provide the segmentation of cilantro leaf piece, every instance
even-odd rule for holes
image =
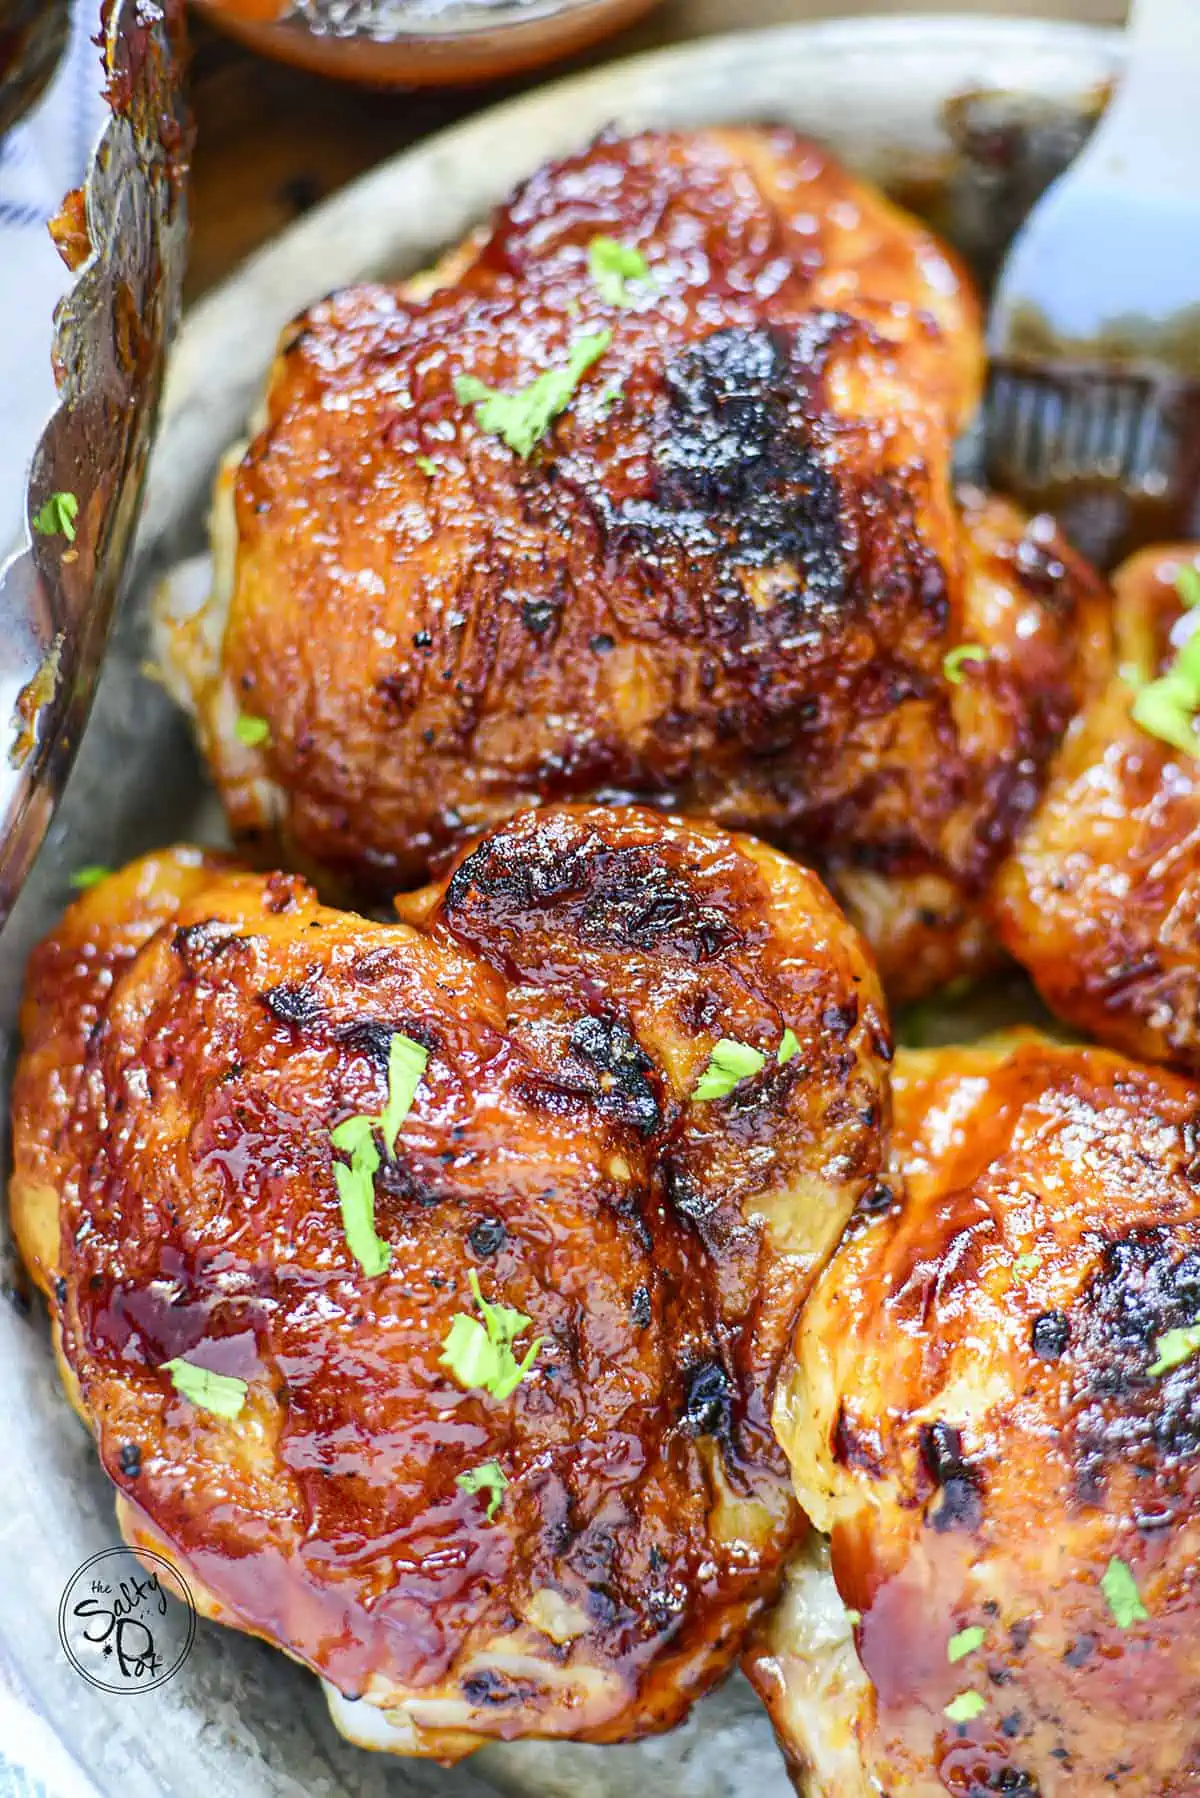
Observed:
[[[1134,696],[1131,709],[1132,720],[1149,734],[1190,755],[1200,756],[1200,737],[1196,729],[1197,714],[1200,710],[1200,631],[1194,631],[1179,647],[1174,660],[1161,676],[1141,686]]]
[[[343,1121],[331,1134],[332,1146],[350,1156],[349,1165],[341,1161],[334,1161],[334,1175],[340,1201],[343,1228],[350,1251],[366,1276],[374,1277],[386,1271],[391,1259],[391,1249],[376,1233],[374,1207],[374,1178],[382,1162],[374,1140],[374,1120],[364,1116],[354,1116]]]
[[[511,1396],[530,1370],[545,1340],[537,1337],[518,1363],[511,1344],[532,1324],[528,1315],[509,1307],[490,1303],[483,1297],[475,1270],[471,1269],[469,1275],[473,1295],[484,1321],[459,1313],[455,1315],[443,1343],[442,1362],[466,1390],[482,1390],[502,1402]]]
[[[228,1419],[236,1419],[242,1410],[248,1391],[247,1382],[237,1377],[220,1374],[198,1366],[181,1357],[175,1357],[160,1365],[170,1374],[175,1390],[194,1405]]]
[[[1186,608],[1191,609],[1200,606],[1200,570],[1193,563],[1184,563],[1178,567],[1175,579],[1175,590]]]
[[[1030,1275],[1037,1271],[1041,1264],[1040,1257],[1035,1253],[1023,1253],[1016,1258],[1013,1264],[1014,1271],[1023,1277]]]
[[[968,1690],[959,1694],[945,1707],[944,1714],[954,1723],[967,1723],[978,1717],[986,1709],[984,1697],[974,1690]]]
[[[415,464],[420,472],[431,478],[438,472],[438,464],[428,455],[420,454],[415,457]]]
[[[91,889],[109,877],[112,871],[108,866],[96,864],[82,867],[74,872],[70,877],[69,885],[76,891],[83,892]]]
[[[946,679],[953,685],[961,684],[963,679],[962,671],[964,664],[972,662],[985,662],[988,658],[988,652],[983,645],[976,643],[963,643],[950,650],[943,659],[943,672]]]
[[[975,1651],[983,1645],[986,1633],[983,1627],[973,1626],[951,1635],[947,1645],[947,1658],[949,1662],[956,1663]]]
[[[390,1157],[394,1157],[397,1135],[412,1105],[417,1088],[426,1071],[429,1053],[422,1045],[402,1033],[394,1033],[390,1039],[388,1069],[388,1100],[378,1122]]]
[[[740,1082],[758,1073],[765,1064],[766,1057],[751,1046],[743,1044],[734,1039],[723,1038],[719,1040],[712,1051],[709,1062],[692,1095],[693,1101],[708,1101],[723,1098],[730,1094]]]
[[[1183,1364],[1200,1351],[1200,1320],[1195,1325],[1169,1330],[1158,1338],[1156,1344],[1156,1361],[1146,1370],[1151,1377],[1157,1377]]]
[[[1101,1586],[1114,1620],[1123,1631],[1129,1628],[1136,1622],[1148,1620],[1149,1614],[1140,1597],[1135,1580],[1127,1565],[1120,1558],[1112,1557],[1101,1580]]]
[[[460,403],[473,406],[480,429],[499,437],[517,454],[527,460],[554,420],[568,407],[584,375],[612,344],[612,331],[607,329],[577,338],[564,365],[546,370],[524,389],[510,392],[491,388],[472,375],[459,376],[453,386]]]
[[[456,1485],[467,1494],[475,1494],[485,1491],[490,1493],[487,1509],[488,1520],[493,1520],[500,1507],[504,1493],[510,1483],[496,1460],[491,1460],[456,1477]]]
[[[258,747],[269,741],[270,729],[267,720],[261,717],[240,713],[235,722],[235,733],[241,743],[249,747]]]
[[[777,1054],[777,1064],[783,1066],[792,1060],[800,1051],[800,1042],[792,1028],[788,1027],[784,1030]]]
[[[652,272],[641,251],[610,236],[600,235],[591,240],[588,251],[588,266],[593,283],[605,303],[621,308],[628,308],[636,304],[639,296],[630,289],[632,282],[651,292],[655,285]]]
[[[76,541],[75,522],[78,516],[79,504],[77,497],[71,492],[56,492],[51,494],[33,517],[32,525],[35,532],[46,536],[63,535],[70,544]]]

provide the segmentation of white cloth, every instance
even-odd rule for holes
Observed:
[[[69,43],[54,78],[36,108],[0,140],[0,561],[17,545],[23,529],[25,481],[32,453],[56,400],[51,365],[53,310],[72,280],[48,234],[47,225],[68,192],[81,184],[105,119],[101,57],[92,39],[98,34],[99,0],[78,0],[73,9]]]

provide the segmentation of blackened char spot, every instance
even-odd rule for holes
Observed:
[[[497,933],[508,933],[512,946],[508,959],[528,970],[537,963],[539,940],[549,928],[600,949],[657,951],[694,962],[714,958],[739,937],[728,913],[704,902],[704,891],[685,869],[673,868],[652,845],[611,846],[597,835],[571,840],[552,825],[493,838],[465,858],[448,883],[443,914],[448,927],[462,940],[472,941],[486,958],[494,956]]]
[[[941,1421],[922,1427],[920,1435],[921,1454],[927,1471],[941,1492],[941,1500],[927,1514],[927,1521],[940,1533],[959,1528],[971,1530],[979,1526],[982,1514],[979,1472],[966,1462],[963,1456],[960,1431]]]
[[[626,1028],[615,1020],[589,1016],[578,1020],[572,1029],[571,1042],[572,1057],[601,1073],[601,1085],[597,1100],[603,1109],[647,1135],[661,1125],[661,1111],[654,1087],[647,1077],[654,1066]]]
[[[690,555],[713,556],[728,569],[782,565],[795,568],[802,596],[820,604],[840,606],[847,592],[848,569],[837,482],[824,465],[811,430],[812,391],[832,346],[847,328],[848,320],[825,312],[792,329],[735,327],[718,331],[675,356],[665,370],[667,409],[655,455],[655,480],[651,500],[627,502],[614,523],[651,549],[665,542]]]
[[[1040,1314],[1034,1321],[1031,1334],[1033,1352],[1041,1359],[1055,1361],[1062,1357],[1070,1341],[1070,1326],[1067,1317],[1059,1311],[1049,1311]]]
[[[1200,1251],[1191,1246],[1191,1235],[1164,1225],[1139,1229],[1105,1247],[1097,1273],[1072,1306],[1070,1317],[1073,1362],[1080,1372],[1076,1395],[1081,1471],[1094,1487],[1108,1462],[1129,1462],[1146,1453],[1190,1459],[1200,1451],[1200,1358],[1194,1357],[1160,1376],[1149,1376],[1148,1368],[1157,1361],[1159,1339],[1173,1329],[1191,1326],[1200,1314]]]
[[[227,952],[245,947],[245,940],[233,926],[219,919],[208,919],[177,929],[172,939],[172,947],[188,969],[194,972],[218,959]]]
[[[719,1361],[708,1360],[691,1367],[685,1375],[684,1425],[693,1435],[728,1437],[730,1425],[730,1392],[728,1376]]]
[[[292,1027],[303,1029],[312,1026],[321,1015],[324,1008],[314,985],[307,983],[284,983],[261,993],[261,1002],[275,1019]]]
[[[481,1258],[487,1258],[496,1254],[504,1245],[507,1237],[506,1226],[499,1217],[489,1216],[477,1221],[469,1231],[468,1240],[472,1251]]]

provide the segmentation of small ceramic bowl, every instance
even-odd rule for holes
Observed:
[[[329,75],[376,85],[435,85],[492,79],[554,60],[584,48],[648,12],[656,0],[194,0],[200,12],[255,50]]]

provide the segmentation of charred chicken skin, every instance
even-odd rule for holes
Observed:
[[[1200,549],[1194,546],[1152,549],[1136,556],[1115,576],[1116,669],[1107,685],[1072,727],[1052,768],[1045,795],[997,879],[993,917],[998,936],[1032,975],[1048,1005],[1074,1027],[1130,1053],[1200,1073],[1200,741],[1190,717],[1178,716],[1175,743],[1141,726],[1132,714],[1137,694],[1174,664],[1196,618],[1187,612],[1180,592],[1181,570],[1192,570],[1200,583]]]
[[[561,808],[520,816],[467,853],[444,882],[408,897],[392,925],[325,909],[300,877],[252,875],[196,850],[150,856],[79,898],[30,964],[14,1103],[13,1221],[24,1258],[48,1296],[65,1379],[115,1484],[126,1538],[172,1556],[210,1614],[276,1643],[323,1675],[340,1728],[365,1744],[453,1759],[490,1738],[533,1734],[609,1742],[668,1727],[729,1667],[754,1616],[775,1591],[800,1522],[769,1416],[777,1371],[804,1295],[883,1161],[889,1043],[871,963],[814,877],[753,840],[639,810]],[[394,1088],[396,1045],[418,1071],[404,1101]]]
[[[1200,1450],[1200,1093],[1184,1079],[1103,1050],[1057,1045],[1028,1032],[971,1048],[901,1053],[895,1071],[894,1199],[862,1210],[804,1309],[793,1374],[781,1382],[776,1418],[804,1507],[830,1545],[800,1558],[787,1597],[758,1635],[749,1662],[807,1798],[926,1798],[1013,1792],[1052,1798],[1185,1798],[1200,1782],[1198,1582]]]
[[[988,959],[979,895],[1038,793],[1040,774],[1065,726],[1108,664],[1104,590],[1056,537],[999,502],[953,498],[952,440],[976,402],[983,364],[977,304],[957,264],[926,230],[789,130],[732,129],[605,139],[532,177],[481,235],[416,284],[352,288],[316,306],[285,334],[254,443],[220,478],[214,520],[216,587],[200,613],[164,616],[161,658],[197,724],[236,835],[258,853],[378,895],[416,882],[470,836],[533,802],[632,797],[758,832],[821,869],[867,930],[898,998],[910,997]],[[969,645],[980,654],[946,675],[946,656]]]

